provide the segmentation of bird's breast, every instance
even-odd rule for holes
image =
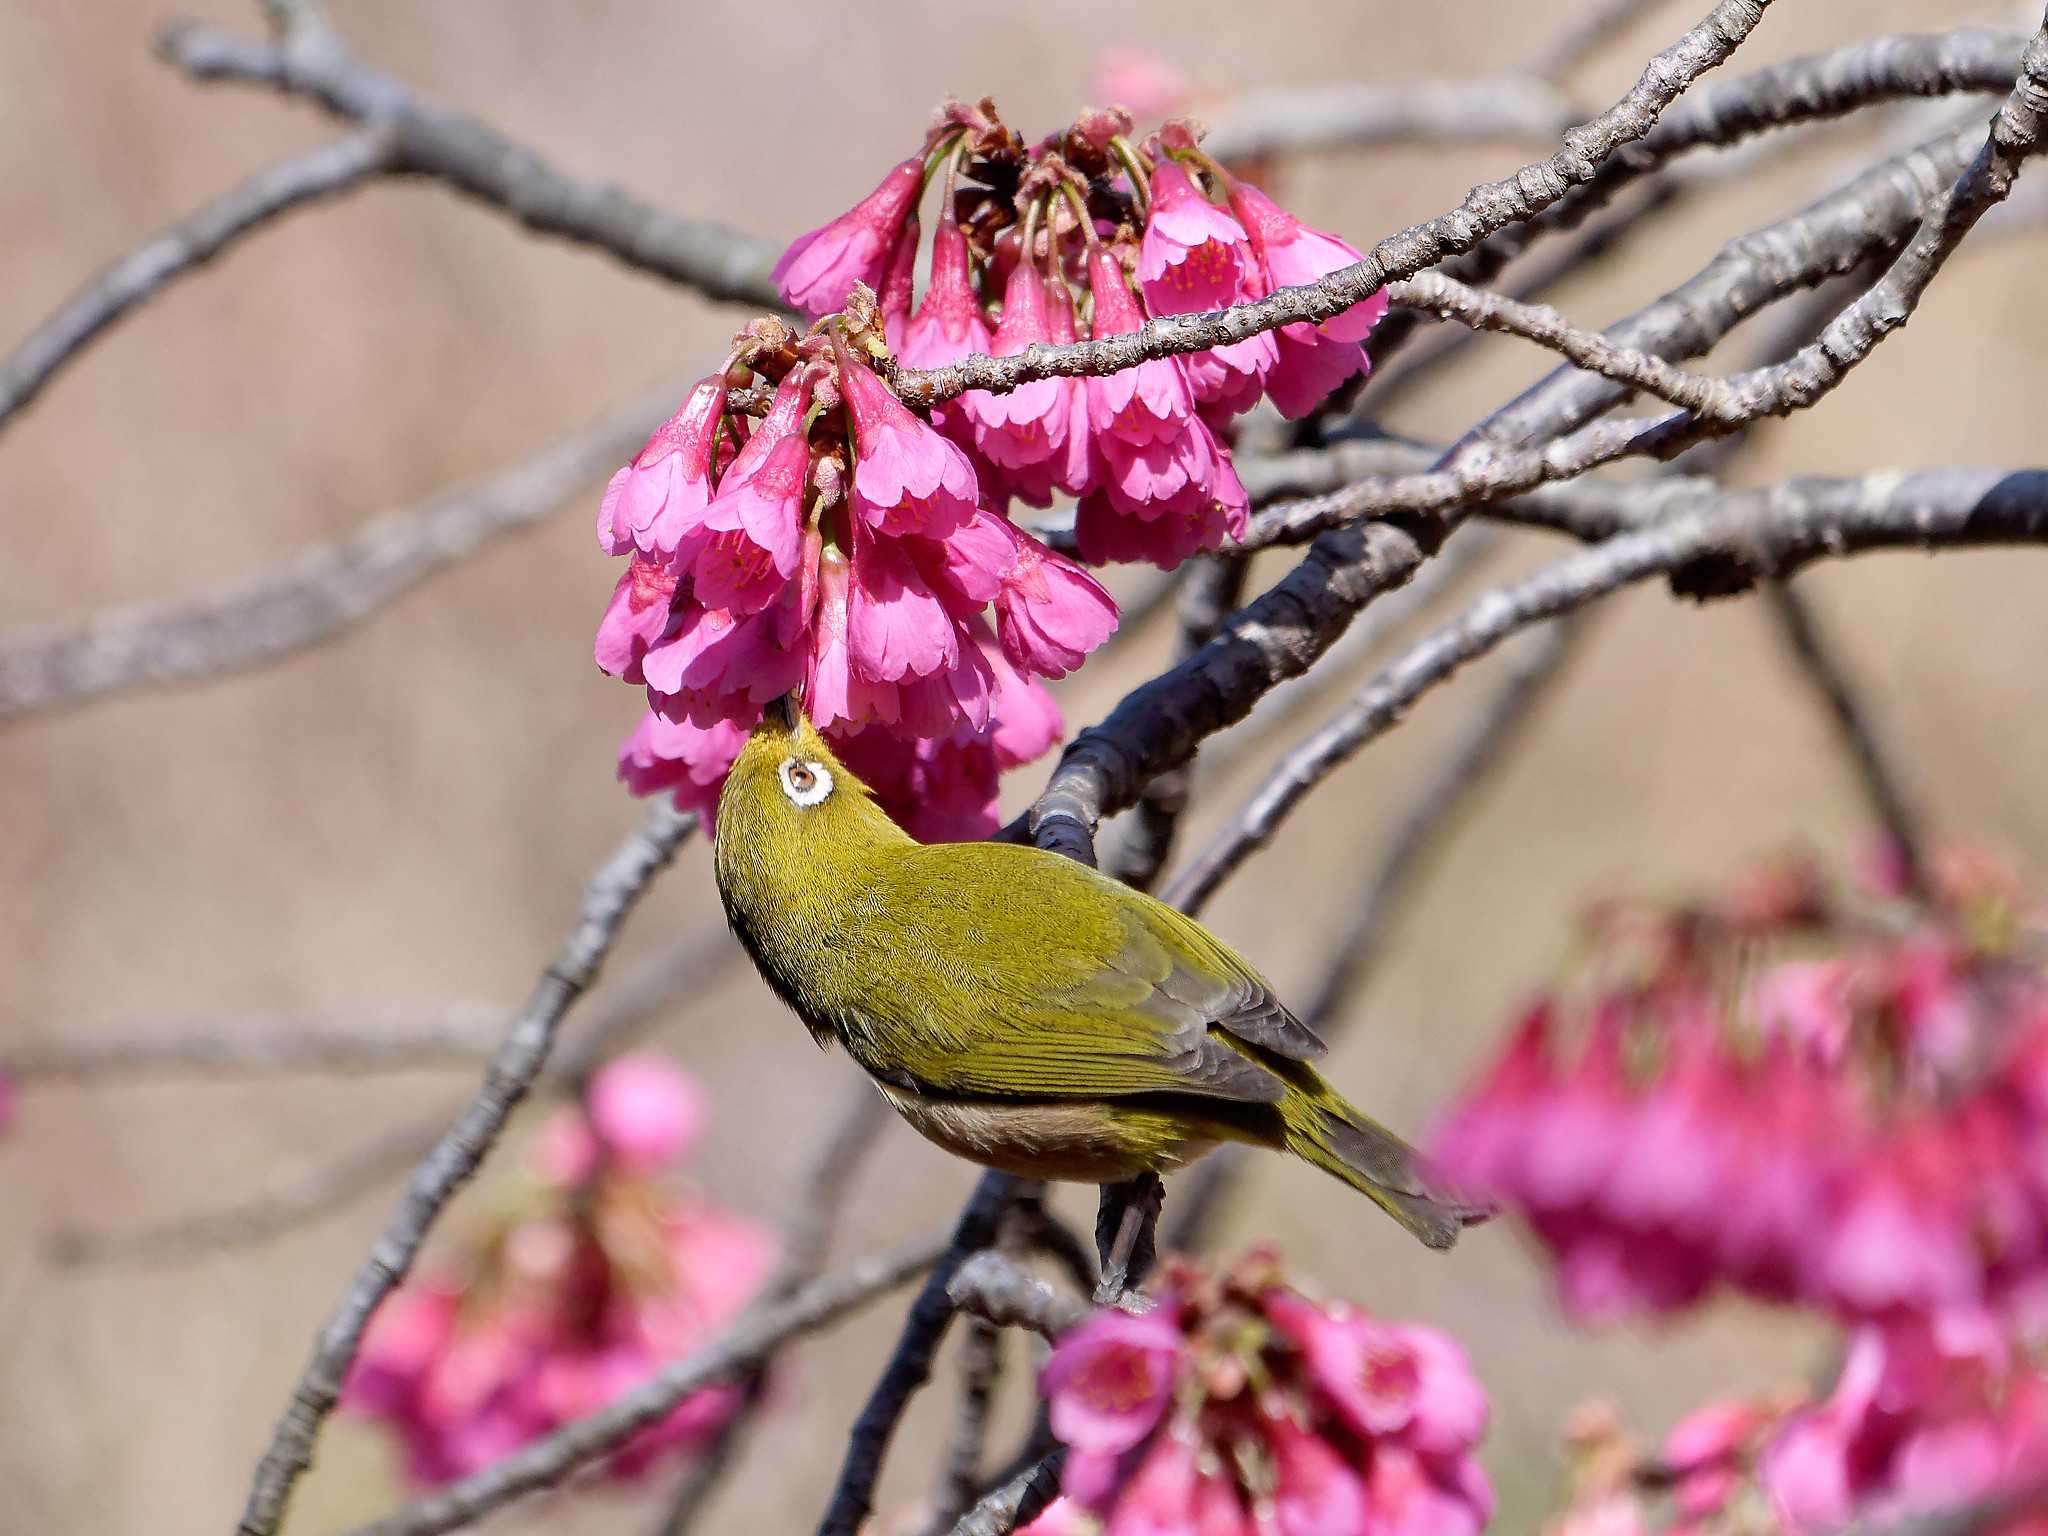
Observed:
[[[1161,1128],[1151,1116],[1126,1117],[1104,1103],[1084,1101],[1009,1101],[934,1096],[878,1080],[877,1086],[914,1130],[943,1149],[976,1163],[1025,1178],[1100,1183],[1122,1180],[1144,1171],[1169,1172],[1209,1151],[1214,1139]]]

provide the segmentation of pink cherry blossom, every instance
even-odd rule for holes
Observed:
[[[1272,288],[1305,286],[1364,260],[1361,252],[1340,238],[1306,226],[1250,184],[1233,179],[1229,187],[1230,200]],[[1343,342],[1362,343],[1387,310],[1389,299],[1383,290],[1316,327],[1325,335]]]
[[[1178,358],[1151,359],[1111,375],[1090,376],[1086,381],[1090,425],[1094,432],[1133,447],[1180,436],[1192,418],[1193,400]],[[1139,330],[1145,322],[1119,263],[1105,248],[1096,245],[1088,254],[1088,279],[1094,306],[1092,336],[1098,339]]]
[[[1185,1436],[1169,1431],[1155,1436],[1105,1524],[1103,1536],[1183,1536],[1192,1529],[1197,1479],[1195,1446]]]
[[[1151,311],[1156,314],[1198,313],[1224,308],[1236,302],[1256,261],[1244,228],[1230,212],[1209,201],[1182,167],[1170,159],[1161,159],[1152,175],[1150,208],[1140,249],[1136,273]]]
[[[609,1156],[627,1171],[646,1174],[665,1170],[684,1159],[697,1141],[705,1116],[705,1103],[698,1085],[663,1057],[638,1051],[612,1060],[593,1075],[586,1097],[588,1118]]]
[[[879,292],[884,285],[900,227],[912,210],[923,183],[923,157],[914,155],[891,169],[872,193],[838,218],[797,238],[776,262],[770,277],[788,302],[814,319],[842,308],[856,281]]]
[[[885,277],[878,295],[878,306],[882,317],[884,338],[891,350],[901,352],[909,322],[914,292],[916,258],[921,238],[921,223],[913,211],[904,221]]]
[[[893,535],[913,533],[941,539],[972,517],[980,503],[980,490],[972,464],[957,445],[911,414],[871,369],[842,354],[841,387],[854,430],[853,507],[861,519],[878,531]]]
[[[630,682],[642,682],[641,664],[648,649],[659,641],[669,625],[677,578],[673,570],[636,552],[618,581],[595,636],[595,661],[601,670]]]
[[[1077,382],[1063,378],[1031,381],[1005,395],[973,390],[960,401],[972,424],[976,443],[989,461],[1003,471],[1006,482],[1032,505],[1049,505],[1058,463],[1066,440],[1071,409],[1068,402]],[[1005,286],[1003,314],[988,347],[993,356],[1007,356],[1054,339],[1044,279],[1031,262],[1019,261]]]
[[[714,814],[720,789],[747,736],[745,730],[724,719],[704,728],[685,721],[672,721],[649,709],[619,750],[618,774],[635,795],[647,796],[673,790],[677,808],[709,817]]]
[[[1045,677],[1059,678],[1078,668],[1086,655],[1106,640],[1117,624],[1116,606],[1108,594],[1089,574],[1006,522],[1003,527],[1013,541],[1013,559],[1002,575],[995,599],[996,629],[1005,654],[1015,665]]]
[[[634,548],[647,555],[672,555],[680,541],[696,528],[711,494],[714,455],[719,441],[725,400],[725,385],[722,373],[697,382],[676,414],[656,429],[635,459],[612,476],[598,513],[598,542],[607,554],[617,555]]]
[[[1324,1440],[1310,1433],[1284,1412],[1268,1417],[1264,1430],[1276,1464],[1276,1484],[1273,1495],[1275,1526],[1281,1536],[1355,1536],[1372,1528],[1365,1484]]]
[[[373,1318],[342,1395],[347,1410],[387,1423],[400,1438],[413,1479],[435,1484],[470,1475],[645,1384],[663,1364],[698,1350],[757,1295],[775,1260],[775,1242],[760,1226],[646,1179],[685,1155],[694,1089],[658,1060],[623,1058],[598,1073],[587,1105],[562,1107],[548,1124],[534,1158],[541,1176],[458,1261],[430,1266],[386,1299]],[[744,1397],[727,1383],[691,1395],[603,1463],[612,1478],[636,1478],[667,1455],[706,1449]]]
[[[1131,1449],[1151,1434],[1169,1400],[1182,1351],[1182,1335],[1164,1308],[1139,1317],[1113,1309],[1101,1309],[1060,1339],[1040,1376],[1040,1391],[1049,1400],[1051,1429],[1064,1443],[1087,1452],[1116,1455]]]

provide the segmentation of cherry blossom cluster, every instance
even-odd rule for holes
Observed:
[[[1362,258],[1346,241],[1306,226],[1200,149],[1195,125],[1175,120],[1137,144],[1123,108],[1086,110],[1070,128],[1027,146],[986,101],[942,106],[921,151],[893,168],[867,199],[790,246],[773,274],[788,302],[813,317],[839,310],[858,283],[880,293],[884,335],[903,364],[932,369],[976,352],[1008,357],[1033,345],[1126,334],[1156,316],[1214,311],[1317,279]],[[1076,498],[1076,542],[1089,561],[1149,560],[1166,568],[1243,530],[1248,505],[1226,442],[1232,420],[1264,397],[1291,418],[1306,415],[1368,364],[1361,344],[1387,307],[1381,294],[1317,326],[1299,322],[1220,348],[1149,362],[1104,378],[1035,380],[1004,396],[975,391],[935,411],[934,423],[972,459],[988,497],[1049,507],[1056,492]],[[926,284],[913,309],[922,194],[934,178],[943,178]]]
[[[620,752],[620,774],[637,793],[673,792],[679,805],[709,813],[746,734],[767,702],[800,689],[807,712],[911,831],[929,839],[979,837],[994,829],[998,772],[1044,754],[1063,732],[1058,709],[1038,679],[1065,676],[1115,628],[1116,606],[1096,580],[991,508],[966,453],[903,405],[869,363],[882,348],[871,295],[859,289],[832,320],[802,338],[776,320],[758,321],[739,337],[725,367],[702,382],[607,488],[597,520],[600,545],[629,559],[595,639],[599,667],[648,691],[649,709]],[[733,392],[757,384],[741,409]]]
[[[1572,1498],[1556,1536],[1737,1536],[1776,1529],[1806,1536],[1862,1524],[1881,1529],[1970,1503],[2037,1492],[2048,1460],[2048,1377],[2041,1373],[2040,1333],[2019,1336],[1979,1312],[1865,1324],[1850,1333],[1837,1382],[1824,1398],[1793,1388],[1767,1395],[1714,1401],[1683,1418],[1650,1455],[1601,1407],[1583,1410],[1571,1436]],[[1999,1536],[2038,1536],[2042,1516],[1976,1526]]]
[[[1807,1303],[1853,1323],[2008,1305],[2048,1281],[2048,979],[2041,971],[2040,909],[1983,857],[1953,852],[1938,861],[1939,898],[1924,907],[1868,880],[1864,892],[1830,890],[1810,863],[1788,860],[1749,874],[1719,900],[1674,909],[1614,903],[1593,913],[1580,983],[1537,1000],[1497,1061],[1454,1109],[1437,1142],[1447,1172],[1521,1212],[1554,1258],[1566,1308],[1586,1319],[1675,1311],[1725,1284],[1766,1300]]]
[[[657,1056],[621,1056],[594,1075],[583,1104],[559,1108],[543,1127],[532,1150],[530,1179],[471,1245],[421,1272],[378,1308],[344,1389],[344,1408],[386,1422],[401,1440],[408,1476],[426,1486],[460,1479],[642,1385],[663,1365],[699,1349],[756,1295],[772,1267],[776,1242],[764,1228],[669,1186],[663,1178],[685,1159],[702,1124],[702,1103],[696,1086]],[[742,1402],[743,1389],[730,1383],[694,1393],[604,1464],[609,1476],[631,1479],[663,1457],[706,1447]]]
[[[1488,1404],[1459,1345],[1433,1328],[1381,1322],[1343,1304],[1319,1304],[1291,1287],[1273,1255],[1257,1250],[1220,1276],[1180,1259],[1170,1263],[1155,1308],[1140,1316],[1105,1307],[1061,1338],[1041,1375],[1052,1431],[1069,1447],[1060,1499],[1032,1529],[1039,1533],[1101,1529],[1167,1536],[1248,1536],[1255,1531],[1291,1536],[1474,1536],[1491,1516],[1492,1491],[1473,1454],[1487,1424]]]

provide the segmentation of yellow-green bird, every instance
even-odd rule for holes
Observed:
[[[1277,1000],[1260,974],[1194,920],[1077,862],[1032,848],[987,842],[923,845],[898,828],[790,699],[771,706],[741,752],[718,802],[715,873],[730,925],[769,983],[822,1044],[836,1039],[915,1129],[942,1148],[980,1164],[1030,1178],[1105,1183],[1177,1168],[1225,1140],[1288,1151],[1369,1196],[1426,1243],[1442,1249],[1485,1212],[1429,1187],[1411,1148],[1349,1104],[1309,1063],[1327,1048]]]

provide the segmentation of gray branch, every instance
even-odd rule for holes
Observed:
[[[1053,1341],[1088,1315],[1089,1304],[1061,1291],[1006,1254],[990,1249],[970,1258],[959,1269],[949,1286],[949,1295],[958,1308],[999,1327],[1024,1328]]]
[[[594,980],[628,914],[698,822],[663,802],[654,806],[586,885],[577,920],[518,1017],[512,1021],[475,1097],[413,1174],[397,1209],[322,1329],[261,1460],[238,1529],[240,1536],[275,1536],[296,1482],[311,1463],[315,1439],[336,1401],[371,1315],[382,1300],[403,1280],[435,1220],[450,1198],[472,1176],[546,1063],[561,1021]]]
[[[111,609],[68,631],[0,640],[0,727],[40,712],[76,707],[108,695],[134,689],[190,683],[274,662],[339,634],[495,538],[529,529],[562,506],[574,493],[630,457],[673,407],[679,391],[669,387],[622,407],[592,426],[483,481],[454,490],[420,506],[382,516],[342,543],[314,547],[284,571],[196,604]]]
[[[293,210],[351,190],[390,168],[396,153],[396,138],[380,123],[269,165],[219,198],[167,227],[92,278],[0,364],[0,428],[39,393],[53,376],[124,315],[177,280],[209,263],[242,237]]]
[[[1555,87],[1532,77],[1511,75],[1488,79],[1424,80],[1392,84],[1350,84],[1262,93],[1237,102],[1202,143],[1207,152],[1226,160],[1332,148],[1405,143],[1477,143],[1554,138],[1571,126],[1575,116],[1571,101]]]

